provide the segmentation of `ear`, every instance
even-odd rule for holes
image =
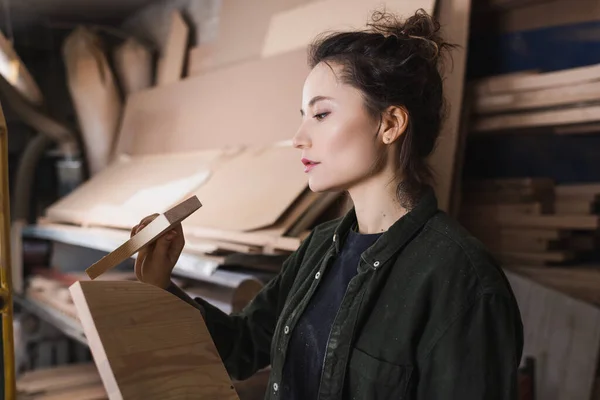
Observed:
[[[382,126],[383,130],[381,134],[381,137],[384,144],[391,144],[395,142],[403,135],[407,128],[409,119],[408,112],[405,107],[391,106],[383,113],[382,119],[383,118]]]

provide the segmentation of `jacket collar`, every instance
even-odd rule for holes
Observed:
[[[376,269],[383,265],[396,253],[410,241],[413,237],[427,222],[438,210],[438,203],[433,189],[429,185],[423,192],[421,197],[413,209],[399,219],[368,249],[362,254],[362,258],[367,264]],[[341,220],[336,229],[333,239],[336,253],[340,252],[349,231],[356,222],[356,215],[354,206]]]

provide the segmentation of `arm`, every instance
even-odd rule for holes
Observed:
[[[270,361],[270,350],[271,342],[277,322],[285,301],[293,283],[299,266],[311,238],[312,233],[293,254],[284,262],[281,272],[265,286],[245,309],[238,314],[228,315],[208,302],[200,298],[192,299],[173,283],[167,290],[199,309],[204,317],[207,326],[220,355],[229,373],[236,379],[241,380],[251,376],[257,371],[269,365]]]
[[[455,318],[433,347],[419,366],[418,399],[427,399],[448,400],[452,399],[475,400],[511,400],[517,398],[517,375],[523,343],[518,312],[507,297],[497,294],[482,294]]]

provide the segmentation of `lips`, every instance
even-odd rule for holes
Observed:
[[[318,162],[313,161],[306,158],[302,158],[301,161],[304,164],[305,168],[304,172],[309,172],[309,171],[320,163]]]

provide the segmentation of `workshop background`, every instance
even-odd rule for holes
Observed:
[[[360,27],[372,10],[382,5],[405,16],[421,8],[438,16],[448,40],[461,46],[446,65],[445,89],[450,110],[432,161],[437,177],[436,190],[441,208],[455,216],[494,253],[506,272],[517,297],[525,326],[525,345],[519,378],[520,400],[600,400],[598,357],[600,346],[600,247],[599,243],[600,149],[600,0],[257,0],[3,0],[0,5],[0,100],[8,128],[15,350],[18,392],[22,399],[106,399],[106,394],[68,289],[73,282],[86,279],[84,270],[129,238],[129,230],[145,215],[164,211],[195,193],[204,207],[184,222],[187,243],[173,279],[192,296],[202,296],[226,312],[239,312],[274,275],[314,225],[341,215],[352,205],[343,193],[310,193],[291,138],[299,122],[301,90],[307,72],[306,47],[317,32],[351,26]],[[268,368],[248,380],[234,383],[241,400],[263,398]],[[134,281],[131,259],[101,278]]]

